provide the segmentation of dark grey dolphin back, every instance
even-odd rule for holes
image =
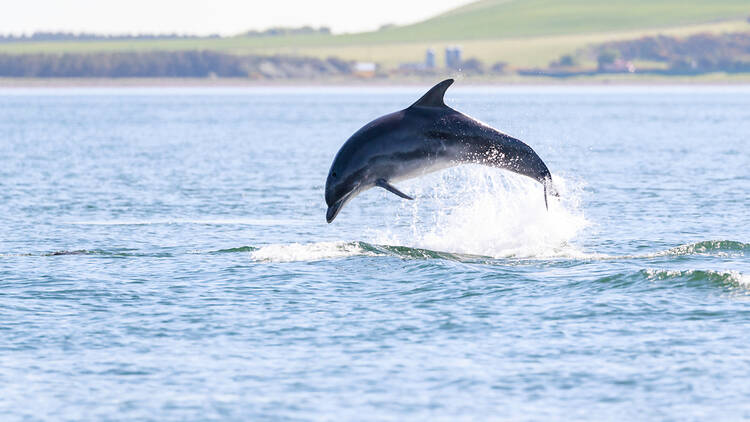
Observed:
[[[531,178],[541,183],[544,187],[546,206],[548,189],[552,195],[558,196],[556,190],[551,181],[551,175],[546,165],[531,147],[519,140],[481,123],[471,117],[452,109],[445,104],[444,97],[446,91],[453,83],[454,79],[447,79],[437,84],[407,109],[422,109],[431,114],[435,113],[438,123],[432,130],[427,133],[427,137],[448,141],[456,147],[452,151],[454,162],[474,163],[488,165],[508,170]]]

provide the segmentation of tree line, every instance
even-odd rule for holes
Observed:
[[[0,34],[0,43],[27,42],[50,42],[73,41],[117,41],[179,39],[207,39],[220,38],[219,34],[214,34],[206,36],[186,35],[173,33],[169,34],[139,34],[135,35],[127,34],[121,34],[117,35],[113,34],[79,33],[65,32],[46,32],[42,31],[27,35],[4,35]]]
[[[242,35],[249,37],[269,37],[280,36],[303,35],[312,35],[316,34],[321,35],[330,35],[331,31],[329,27],[322,26],[318,28],[314,28],[310,26],[304,26],[300,27],[273,27],[262,31],[254,30],[247,31]]]
[[[179,39],[211,39],[222,38],[218,33],[204,36],[172,33],[162,34],[104,34],[64,32],[38,31],[28,35],[0,34],[0,43],[29,42],[104,41],[162,40]],[[248,37],[269,37],[299,35],[331,35],[331,28],[323,26],[316,28],[309,26],[299,27],[274,27],[263,30],[250,30],[241,35]]]
[[[625,41],[616,41],[602,44],[594,48],[593,52],[600,62],[605,59],[612,60],[619,58],[626,60],[641,60],[667,63],[668,73],[702,73],[722,71],[727,72],[750,72],[750,33],[726,33],[724,34],[699,34],[683,38],[660,35]]]
[[[210,51],[152,51],[150,52],[114,52],[47,54],[0,54],[0,77],[53,78],[149,78],[153,77],[174,78],[199,78],[214,77],[272,79],[305,78],[310,79],[340,75],[352,74],[353,63],[334,58],[321,59],[309,57],[236,55]]]

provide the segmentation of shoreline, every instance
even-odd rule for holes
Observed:
[[[280,87],[339,86],[406,86],[431,84],[438,80],[453,78],[467,86],[532,86],[536,85],[609,86],[688,85],[750,85],[750,73],[738,74],[713,73],[693,76],[664,76],[629,74],[605,74],[582,77],[558,78],[553,77],[508,75],[504,76],[467,76],[459,74],[448,74],[425,77],[360,78],[349,77],[345,78],[268,80],[240,78],[0,78],[0,88],[76,88],[121,87],[146,88],[151,87]]]

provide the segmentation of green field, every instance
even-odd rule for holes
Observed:
[[[745,0],[531,0],[482,0],[457,9],[420,23],[388,30],[373,34],[373,39],[393,41],[415,38],[430,40],[451,40],[492,39],[514,37],[532,37],[606,32],[671,27],[728,20],[738,20],[750,16],[750,3]]]
[[[516,67],[543,66],[562,55],[594,43],[659,34],[682,36],[703,32],[750,31],[750,25],[746,20],[750,13],[750,2],[746,0],[505,0],[482,0],[415,24],[356,34],[271,37],[260,38],[234,37],[219,39],[187,39],[165,40],[20,43],[0,43],[0,53],[52,53],[109,51],[205,49],[241,54],[283,54],[321,57],[334,56],[352,60],[375,61],[389,68],[407,61],[421,61],[427,47],[435,48],[441,61],[443,47],[452,44],[462,45],[465,57],[475,57],[488,64],[503,60]]]

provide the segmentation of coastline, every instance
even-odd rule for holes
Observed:
[[[461,81],[462,85],[477,85],[481,86],[494,85],[502,86],[549,85],[625,85],[750,85],[750,73],[738,74],[712,73],[692,76],[668,76],[633,74],[603,74],[591,76],[563,78],[555,77],[510,75],[496,76],[468,76],[461,74],[445,74],[426,77],[355,78],[297,79],[278,79],[268,80],[241,78],[0,78],[0,88],[41,88],[132,87],[136,88],[151,87],[268,87],[341,86],[404,86],[429,84],[444,78],[454,78]]]

